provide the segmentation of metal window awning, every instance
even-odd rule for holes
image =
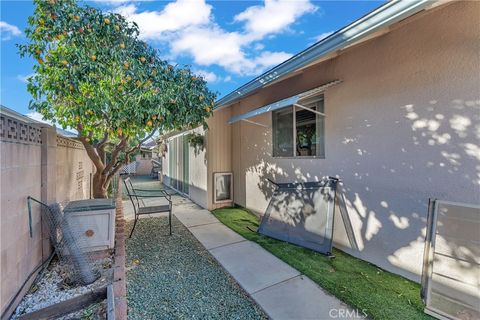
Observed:
[[[309,109],[298,104],[300,100],[314,96],[322,92],[328,88],[341,82],[341,80],[334,80],[315,88],[291,97],[286,98],[281,100],[261,107],[250,111],[243,114],[232,117],[228,122],[228,124],[232,124],[243,120],[247,121],[247,119],[269,112],[284,108],[289,106],[296,105],[302,108]],[[313,112],[325,115],[317,111],[311,110]]]

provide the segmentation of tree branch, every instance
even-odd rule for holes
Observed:
[[[122,166],[121,165],[117,165],[117,166],[113,168],[107,177],[105,181],[104,186],[108,186],[111,180],[118,171]]]
[[[101,172],[104,168],[104,166],[103,159],[101,159],[94,147],[86,140],[87,138],[81,135],[82,129],[83,131],[83,126],[79,123],[77,126],[78,134],[78,138],[82,143],[87,153],[87,154],[94,164],[97,169],[97,171]]]
[[[105,158],[105,150],[106,144],[108,141],[108,132],[107,130],[104,134],[104,137],[95,145],[95,149],[96,148],[100,158],[101,158],[103,162]]]
[[[102,173],[102,174],[107,175],[112,168],[113,166],[116,162],[120,152],[125,149],[128,139],[128,138],[124,137],[126,138],[122,138],[120,142],[115,148],[112,152],[112,157],[110,162],[105,168]]]
[[[100,148],[105,145],[105,144],[108,140],[108,131],[105,131],[103,138],[95,145],[96,148]]]
[[[142,144],[153,136],[156,132],[158,128],[159,127],[155,127],[151,133],[148,136],[141,140],[139,142],[136,146],[131,149],[125,152],[128,154],[129,154],[139,149]]]

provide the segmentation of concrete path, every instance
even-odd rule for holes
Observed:
[[[327,293],[311,280],[255,243],[245,239],[221,223],[210,212],[199,207],[192,203],[183,202],[174,206],[174,214],[233,277],[246,292],[255,300],[272,319],[288,320],[295,319],[301,320],[318,319],[339,319],[354,318],[354,311],[336,298]]]
[[[355,318],[356,312],[333,296],[327,293],[315,283],[307,277],[270,253],[257,244],[247,240],[221,223],[214,215],[183,197],[178,195],[172,195],[173,213],[238,283],[273,320],[299,320],[350,319]],[[160,188],[160,182],[140,178],[135,183],[140,184],[142,188],[148,187],[152,189]],[[126,220],[133,219],[133,207],[129,200],[123,200],[124,212]],[[145,199],[149,205],[163,204],[164,199]],[[167,215],[164,213],[141,216],[145,217]],[[360,310],[357,319],[364,319]]]

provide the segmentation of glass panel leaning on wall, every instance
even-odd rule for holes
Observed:
[[[274,112],[272,121],[273,129],[273,156],[278,157],[325,157],[324,146],[324,115],[324,101],[323,96],[317,96],[312,98],[301,100],[297,105],[288,107]],[[295,110],[295,115],[292,111]]]

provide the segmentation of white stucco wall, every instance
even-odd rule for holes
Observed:
[[[207,208],[207,165],[206,148],[200,150],[196,153],[193,147],[190,145],[189,152],[189,196],[191,200],[199,205],[204,208]],[[191,132],[195,132],[204,135],[205,131],[201,128],[197,128]]]
[[[480,204],[479,182],[480,170],[480,57],[480,25],[478,21],[480,2],[454,2],[400,26],[380,37],[346,51],[336,58],[305,70],[302,74],[271,86],[233,106],[232,114],[238,114],[320,85],[330,80],[341,79],[342,83],[325,92],[326,129],[326,159],[272,159],[271,113],[250,119],[266,125],[269,129],[243,122],[232,125],[232,165],[234,173],[235,202],[259,213],[263,213],[270,199],[272,188],[265,180],[270,177],[279,182],[316,180],[325,175],[338,175],[342,181],[349,223],[354,233],[355,245],[350,244],[345,234],[344,222],[337,209],[334,240],[337,247],[389,270],[418,281],[421,270],[428,198]]]
[[[189,178],[188,176],[189,188],[188,197],[194,202],[204,208],[208,208],[207,183],[207,161],[206,148],[197,152],[195,150],[191,145],[189,148]],[[174,143],[173,148],[170,146],[162,159],[162,169],[164,177],[164,182],[166,185],[170,185],[169,169],[169,153],[179,151],[175,150],[177,145]],[[192,132],[204,135],[205,131],[200,127],[195,129],[184,132],[180,135],[186,135]],[[174,164],[177,168],[178,171],[183,165],[182,161]],[[166,139],[167,142],[177,137],[177,136]]]

